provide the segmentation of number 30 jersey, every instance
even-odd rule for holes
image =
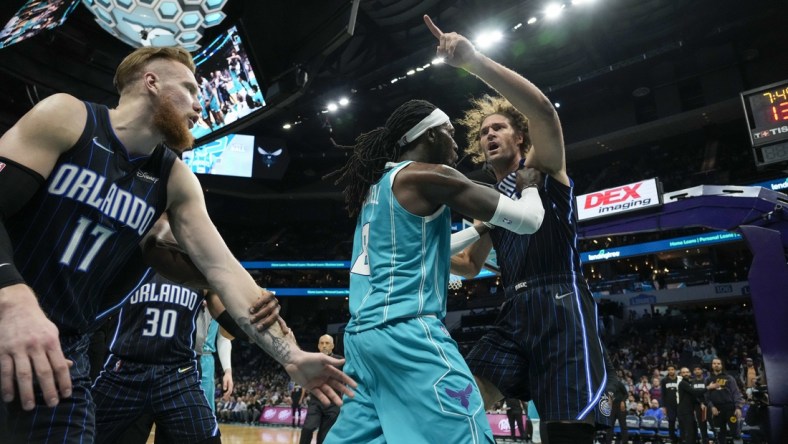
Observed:
[[[109,348],[112,354],[123,360],[144,364],[154,364],[158,365],[179,364],[197,357],[194,348],[196,319],[204,299],[202,290],[181,286],[149,270],[147,279],[127,299],[118,316],[117,326]]]
[[[87,114],[86,125],[77,143],[60,156],[45,183],[23,209],[5,221],[14,249],[14,262],[28,285],[33,288],[44,311],[64,335],[87,332],[93,323],[109,284],[123,267],[143,236],[166,208],[166,188],[172,167],[177,158],[171,150],[160,144],[150,156],[132,157],[114,133],[110,123],[108,107],[86,102]]]

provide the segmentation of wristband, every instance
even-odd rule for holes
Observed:
[[[4,288],[13,285],[23,283],[25,282],[23,278],[16,268],[12,263],[7,262],[0,264],[0,288]]]

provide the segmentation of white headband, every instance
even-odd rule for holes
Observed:
[[[436,107],[432,112],[404,134],[397,142],[398,147],[403,147],[417,138],[430,128],[432,128],[449,122],[450,118],[443,111]]]

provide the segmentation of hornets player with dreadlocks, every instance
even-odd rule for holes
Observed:
[[[466,246],[468,238],[450,238],[450,209],[518,233],[532,233],[540,227],[544,210],[534,188],[526,188],[522,199],[515,201],[487,187],[473,183],[452,167],[458,158],[453,126],[445,113],[424,100],[410,100],[394,111],[385,125],[360,136],[346,165],[328,176],[343,186],[349,216],[357,218],[351,266],[349,306],[351,314],[344,339],[347,362],[343,370],[359,383],[354,399],[346,398],[338,419],[326,439],[325,443],[368,442],[406,443],[494,443],[479,391],[465,362],[441,321],[445,317],[450,251]],[[523,182],[527,182],[529,170],[522,170]]]

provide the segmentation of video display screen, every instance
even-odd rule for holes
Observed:
[[[289,163],[289,154],[284,142],[242,134],[231,134],[217,139],[183,153],[182,157],[184,161],[194,173],[201,174],[268,179],[281,179],[285,172]]]
[[[233,123],[238,122],[263,108],[266,103],[255,70],[252,65],[242,38],[236,26],[232,26],[194,56],[197,82],[200,86],[199,96],[203,109],[200,119],[191,131],[199,145],[201,139],[206,140],[212,133]]]
[[[5,25],[0,32],[0,48],[6,47],[38,34],[44,30],[53,28],[62,25],[78,4],[80,0],[28,0]]]

